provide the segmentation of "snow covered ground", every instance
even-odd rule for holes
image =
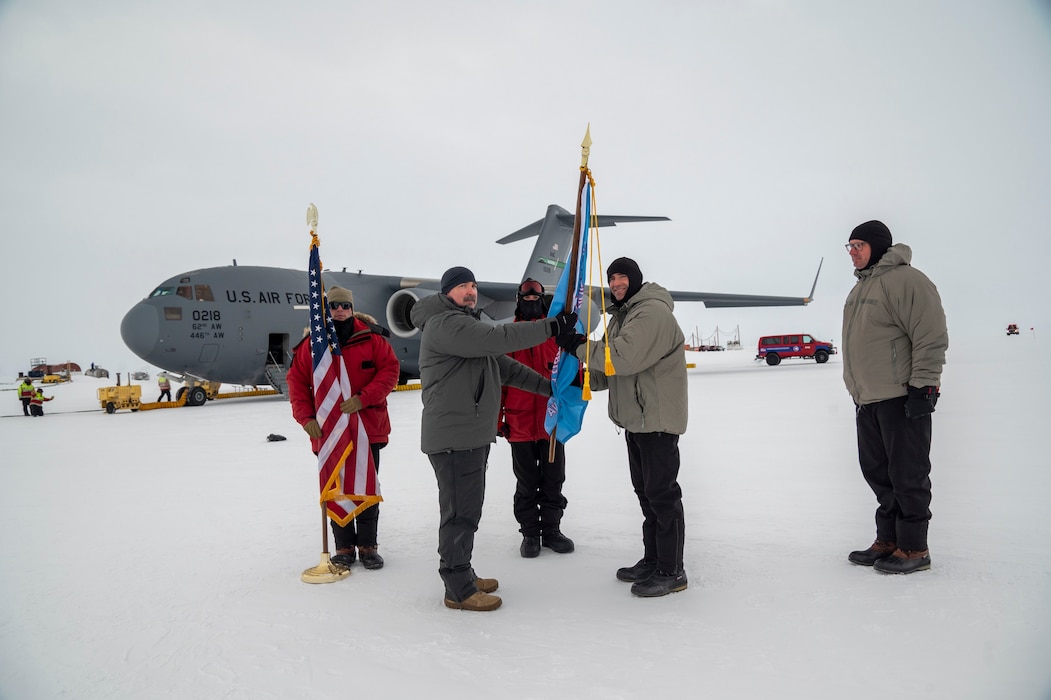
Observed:
[[[638,698],[678,691],[678,697],[800,698],[885,697],[1046,699],[1051,696],[1051,466],[1046,447],[1051,382],[1036,339],[998,337],[980,346],[951,346],[935,426],[930,571],[898,578],[848,564],[846,553],[871,542],[873,500],[856,467],[852,406],[841,384],[839,356],[826,365],[790,360],[775,369],[755,362],[751,351],[690,354],[690,429],[682,440],[689,590],[659,599],[634,599],[613,572],[639,558],[641,516],[629,483],[623,441],[605,416],[605,394],[596,394],[582,433],[568,444],[566,533],[577,541],[576,553],[522,560],[511,505],[513,479],[506,443],[493,447],[486,510],[476,542],[475,569],[500,580],[504,607],[490,614],[445,609],[435,551],[438,510],[433,472],[419,449],[420,392],[392,394],[393,443],[382,453],[381,551],[388,565],[330,585],[304,585],[298,576],[320,558],[320,518],[314,460],[285,400],[271,397],[210,402],[204,407],[106,415],[95,403],[95,388],[113,382],[83,377],[50,389],[45,418],[24,419],[9,378],[0,391],[0,698],[313,698],[359,694],[372,698]],[[288,436],[285,442],[266,442],[269,432]]]

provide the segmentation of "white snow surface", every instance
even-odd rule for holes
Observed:
[[[623,438],[606,417],[605,394],[596,393],[582,433],[569,442],[564,530],[578,545],[574,554],[522,559],[511,504],[514,483],[507,444],[495,444],[490,457],[486,504],[473,559],[479,575],[499,578],[504,607],[488,614],[445,609],[435,550],[438,513],[434,473],[419,447],[420,392],[406,391],[391,395],[392,440],[382,454],[381,571],[365,571],[356,563],[349,578],[329,585],[305,585],[299,574],[319,562],[321,525],[315,461],[283,398],[216,400],[202,407],[104,414],[94,390],[114,382],[75,375],[73,383],[53,386],[44,418],[24,418],[10,377],[1,387],[0,553],[0,698],[303,698],[361,696],[373,698],[641,698],[676,692],[679,698],[1051,698],[1051,519],[1048,515],[1051,473],[1046,447],[1050,381],[1036,339],[1004,336],[950,350],[934,424],[931,571],[892,577],[847,563],[846,553],[872,542],[874,501],[857,468],[853,407],[842,385],[840,356],[823,365],[793,359],[769,368],[748,351],[690,354],[690,428],[681,443],[689,590],[657,599],[635,599],[613,573],[641,556],[641,514],[629,481]],[[284,434],[288,441],[266,442],[269,433]]]

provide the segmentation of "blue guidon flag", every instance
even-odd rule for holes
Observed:
[[[359,513],[383,500],[365,427],[357,414],[344,414],[339,406],[353,395],[348,374],[331,317],[322,280],[318,238],[314,234],[311,246],[309,268],[311,322],[310,333],[316,418],[322,430],[321,446],[318,455],[320,498],[332,520],[344,526]]]
[[[545,429],[550,435],[555,428],[555,439],[564,443],[580,431],[587,404],[583,397],[581,388],[571,384],[581,371],[580,362],[577,357],[560,349],[552,369],[552,395],[548,402],[545,420]],[[575,265],[577,270],[576,283],[571,310],[579,315],[585,299],[585,278],[591,215],[591,184],[589,179],[584,189],[585,214],[581,225],[579,253],[577,258],[568,260],[554,292],[548,316],[553,317],[564,310],[570,272]],[[582,319],[578,318],[577,332],[585,334]]]

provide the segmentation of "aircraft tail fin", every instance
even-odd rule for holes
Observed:
[[[550,204],[544,217],[498,240],[498,244],[506,244],[532,237],[538,237],[531,255],[521,279],[532,278],[537,280],[552,292],[561,275],[570,251],[574,218],[574,214],[555,204]],[[597,218],[599,227],[614,226],[618,223],[655,221],[669,221],[669,217],[657,216],[639,216],[599,215]]]

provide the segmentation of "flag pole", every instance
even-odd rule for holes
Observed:
[[[335,582],[347,577],[351,573],[349,568],[332,564],[328,547],[328,522],[326,501],[322,500],[320,504],[321,510],[321,523],[322,549],[319,564],[303,571],[300,578],[304,583],[318,584]],[[313,244],[318,225],[318,212],[316,206],[311,202],[306,213],[306,219]]]
[[[572,311],[572,305],[576,292],[581,236],[582,208],[582,202],[584,189],[587,182],[588,162],[592,140],[590,136],[590,124],[588,124],[584,138],[581,144],[581,160],[579,181],[570,254],[567,263],[570,267],[566,297],[564,301],[564,311]],[[557,425],[552,427],[549,442],[549,454],[548,461],[553,462],[555,458]]]

